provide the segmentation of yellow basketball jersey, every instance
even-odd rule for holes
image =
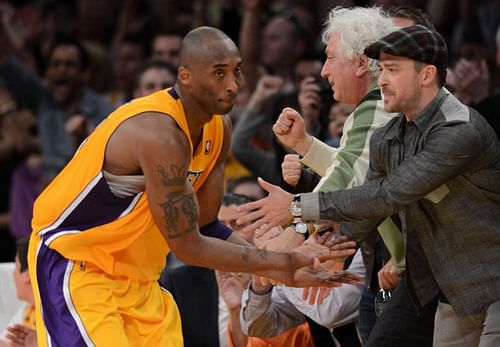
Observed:
[[[174,89],[170,88],[130,102],[120,107],[98,126],[79,148],[69,163],[41,194],[35,202],[32,226],[35,239],[61,254],[64,258],[88,263],[110,275],[123,276],[142,281],[156,281],[165,263],[165,257],[169,249],[165,240],[156,225],[148,206],[146,193],[142,192],[129,198],[120,198],[111,193],[102,173],[106,146],[109,139],[120,124],[131,117],[144,112],[158,112],[172,117],[188,138],[193,155],[188,177],[195,190],[199,189],[212,170],[220,154],[223,140],[223,127],[222,116],[216,115],[203,127],[203,138],[195,155],[182,103]],[[30,258],[30,263],[36,260]],[[167,148],[165,155],[169,155]]]

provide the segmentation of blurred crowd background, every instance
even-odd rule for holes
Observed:
[[[450,68],[446,87],[465,103],[479,109],[497,131],[500,87],[499,71],[500,57],[500,0],[380,0],[376,1],[292,0],[185,0],[181,1],[161,0],[12,0],[0,2],[0,163],[0,261],[13,261],[15,253],[15,240],[30,233],[31,207],[37,195],[65,164],[86,136],[116,107],[132,99],[172,85],[175,81],[180,41],[190,29],[203,25],[215,26],[227,33],[239,46],[243,59],[244,83],[241,87],[236,105],[230,115],[233,121],[233,145],[226,171],[226,187],[229,193],[239,189],[245,194],[257,199],[265,193],[255,184],[255,177],[260,176],[273,183],[283,185],[280,165],[287,150],[274,140],[271,127],[283,106],[294,106],[302,112],[309,132],[333,146],[338,146],[343,123],[353,107],[334,102],[329,87],[322,82],[320,76],[324,55],[321,39],[321,29],[328,11],[335,6],[383,6],[390,10],[397,6],[412,6],[427,13],[437,29],[447,40],[450,52]]]

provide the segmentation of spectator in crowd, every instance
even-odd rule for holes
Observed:
[[[322,326],[333,330],[333,335],[336,341],[342,346],[361,346],[356,330],[353,324],[358,315],[360,298],[363,291],[363,286],[342,286],[333,290],[323,303],[312,303],[303,299],[303,290],[299,288],[291,288],[283,286],[274,286],[268,282],[264,282],[256,277],[244,291],[241,310],[242,331],[250,336],[269,337],[275,336],[291,328],[304,323],[308,318]],[[360,250],[358,250],[347,269],[356,274],[363,276],[365,271]],[[349,333],[345,330],[350,323],[352,325]],[[325,346],[324,342],[320,345]]]
[[[181,41],[181,35],[175,33],[163,32],[158,32],[153,38],[151,46],[151,58],[161,60],[171,64],[177,67],[179,64],[179,53]]]
[[[397,212],[400,216],[407,246],[406,259],[407,285],[416,306],[421,309],[438,297],[433,341],[434,345],[495,346],[500,343],[500,314],[499,267],[482,265],[500,262],[499,187],[500,144],[493,130],[480,114],[461,103],[444,89],[448,56],[445,41],[438,33],[422,26],[417,25],[404,28],[388,35],[366,48],[365,54],[379,61],[382,71],[378,82],[384,93],[385,110],[401,113],[375,132],[371,140],[370,170],[366,184],[351,189],[320,193],[301,194],[294,198],[276,186],[263,206],[263,200],[247,208],[259,208],[258,212],[244,217],[241,222],[265,216],[260,222],[275,225],[291,218],[288,208],[305,220],[352,221],[342,225],[341,232],[359,241],[370,236],[372,226],[378,224],[382,218]]]
[[[297,58],[301,56],[306,50],[307,44],[306,30],[296,15],[292,13],[279,14],[272,17],[263,25],[261,21],[265,2],[261,0],[244,0],[243,5],[243,17],[240,32],[239,44],[245,64],[243,71],[246,77],[249,88],[252,93],[257,87],[257,83],[261,76],[265,74],[281,78],[287,90],[293,89],[293,69]]]
[[[135,79],[134,98],[145,96],[157,91],[173,86],[175,82],[177,74],[177,69],[173,65],[160,60],[153,60],[142,65]]]
[[[44,178],[46,183],[59,172],[75,152],[75,136],[85,136],[104,119],[105,115],[112,110],[112,106],[103,98],[87,87],[85,83],[85,72],[88,65],[88,55],[79,41],[71,37],[57,39],[49,52],[45,84],[13,55],[9,56],[9,49],[2,49],[0,55],[0,75],[4,80],[7,87],[18,104],[28,107],[37,117],[37,127],[40,139]],[[4,40],[4,47],[9,47],[8,41]]]
[[[325,142],[327,144],[332,147],[338,148],[340,145],[340,140],[342,136],[343,132],[343,128],[347,117],[351,114],[354,106],[340,102],[337,102],[331,106],[329,115],[328,132],[328,137]]]
[[[131,34],[126,36],[119,42],[115,45],[112,62],[113,73],[114,89],[107,96],[110,102],[116,107],[121,105],[129,101],[133,98],[134,84],[134,78],[138,73],[141,66],[146,60],[148,56],[147,49],[140,36]]]
[[[15,262],[15,268],[13,272],[13,278],[15,285],[18,299],[23,300],[26,304],[20,311],[13,316],[6,330],[0,334],[0,347],[16,346],[33,347],[37,347],[35,325],[35,312],[33,292],[28,267],[27,255],[28,251],[28,238],[24,237],[17,241],[17,252]]]
[[[243,195],[249,197],[254,200],[258,200],[264,197],[266,193],[258,183],[256,178],[252,176],[242,176],[238,178],[229,182],[227,189],[227,191],[234,194]]]
[[[36,132],[36,121],[33,115],[29,110],[20,108],[4,85],[0,87],[0,162],[2,167],[0,185],[0,261],[13,261],[15,256],[15,240],[29,233],[33,201],[40,190],[41,174],[41,168],[39,156],[39,144]]]

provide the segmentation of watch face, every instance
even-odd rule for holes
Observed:
[[[300,222],[295,224],[295,228],[296,232],[301,233],[299,234],[304,234],[308,233],[308,228],[306,223]]]
[[[291,212],[292,216],[296,217],[300,217],[301,215],[301,205],[299,201],[293,201],[291,205]]]

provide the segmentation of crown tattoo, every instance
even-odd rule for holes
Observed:
[[[161,165],[157,165],[157,171],[161,174],[163,178],[163,182],[165,186],[177,186],[185,184],[186,176],[184,173],[186,168],[182,167],[178,167],[177,165],[171,164],[170,169],[171,174],[167,173],[165,168]]]

